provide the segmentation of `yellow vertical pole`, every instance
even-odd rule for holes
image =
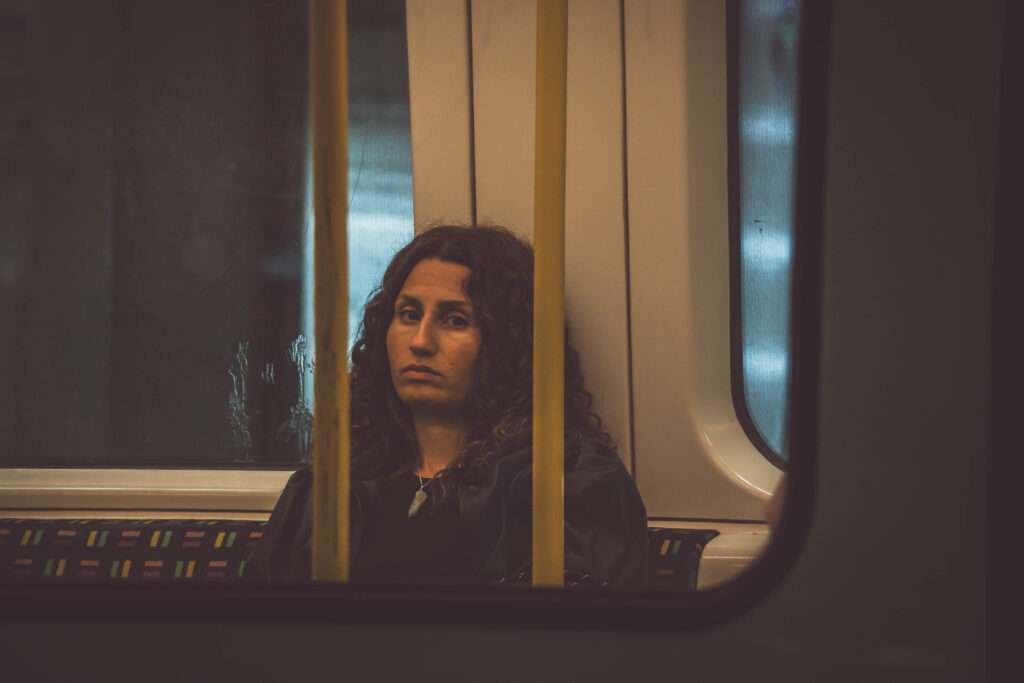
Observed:
[[[347,582],[349,573],[349,390],[347,358],[348,336],[347,180],[348,168],[347,135],[347,33],[345,0],[310,0],[310,80],[312,119],[313,187],[315,225],[314,292],[316,351],[314,385],[314,419],[312,579]]]
[[[564,234],[565,212],[566,69],[568,13],[567,0],[538,0],[537,33],[536,135],[534,244],[535,248],[533,406],[533,586],[563,586],[564,556]]]

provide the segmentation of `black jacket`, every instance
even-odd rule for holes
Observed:
[[[566,442],[565,483],[565,570],[569,582],[641,588],[647,585],[647,527],[645,510],[635,484],[615,452],[603,445],[570,437]],[[460,522],[466,527],[466,547],[461,551],[476,573],[476,582],[528,581],[530,576],[532,500],[532,449],[525,448],[496,458],[482,483],[463,486],[457,490]],[[273,580],[306,580],[310,579],[312,519],[312,474],[308,465],[293,474],[282,493],[261,540],[246,563],[245,576]],[[358,554],[365,517],[380,484],[373,480],[353,482],[351,502],[351,556]]]

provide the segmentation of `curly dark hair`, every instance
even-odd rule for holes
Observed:
[[[357,455],[371,449],[382,456],[361,464],[356,475],[368,478],[391,478],[413,469],[418,450],[409,409],[400,401],[393,386],[386,346],[386,334],[393,319],[396,300],[411,270],[422,260],[432,258],[462,265],[470,270],[464,285],[480,324],[482,338],[477,389],[470,402],[471,427],[461,452],[437,477],[439,486],[432,488],[430,510],[437,510],[459,485],[479,480],[491,459],[529,444],[532,436],[533,248],[503,227],[439,225],[420,234],[396,254],[384,273],[382,284],[369,299],[352,353],[351,386],[352,448]],[[584,388],[578,353],[571,345],[567,328],[565,340],[565,430],[582,438],[611,445],[611,438],[592,409],[593,398]]]

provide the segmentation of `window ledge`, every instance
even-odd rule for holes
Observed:
[[[272,510],[290,474],[291,470],[195,470],[173,469],[18,469],[0,469],[0,516],[11,516],[15,510],[21,515],[38,512],[75,511],[77,516],[97,511],[118,512],[127,517],[132,510],[139,513],[172,512],[191,518],[195,512],[214,513],[232,512],[265,515]]]
[[[703,590],[724,584],[740,576],[761,557],[770,539],[771,535],[766,526],[757,531],[731,531],[725,529],[705,546],[699,566],[697,590]]]

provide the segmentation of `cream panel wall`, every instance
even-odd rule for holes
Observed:
[[[468,13],[465,0],[406,0],[410,98],[415,227],[418,233],[428,225],[439,221],[465,223],[472,221],[471,141],[469,39]]]
[[[595,396],[595,409],[608,427],[626,464],[631,463],[623,203],[621,51],[619,4],[616,0],[582,0],[569,3],[567,122],[566,252],[566,309],[573,342],[581,354],[587,386]],[[535,143],[536,0],[472,0],[477,209],[480,219],[505,225],[532,240]]]
[[[620,455],[630,467],[632,462],[629,392],[629,363],[624,213],[622,82],[620,11],[619,0],[578,0],[569,2],[569,33],[567,69],[566,309],[573,341],[581,353],[587,386],[595,396],[595,408],[617,442]]]
[[[477,216],[480,221],[502,224],[531,240],[533,232],[534,141],[535,134],[536,0],[471,0],[472,26]]]
[[[636,465],[635,474],[650,516],[762,520],[763,505],[781,474],[753,448],[739,424],[731,403],[730,370],[725,37],[725,8],[718,0],[626,0],[625,9],[627,109],[627,165],[629,177],[630,255]]]

